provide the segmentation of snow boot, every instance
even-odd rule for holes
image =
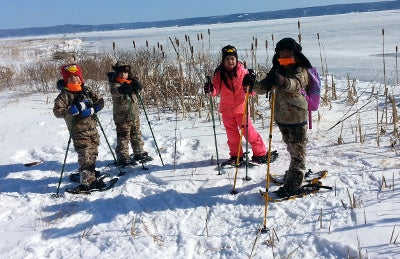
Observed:
[[[236,167],[237,160],[237,156],[231,156],[228,160],[222,163],[221,166],[227,166],[227,165],[231,166]],[[240,157],[239,160],[239,166],[238,164],[239,168],[243,163],[243,157]]]
[[[105,189],[107,185],[102,180],[98,180],[96,179],[88,185],[82,184],[79,185],[73,188],[67,188],[66,191],[67,192],[74,194],[90,194],[91,191],[97,191]]]
[[[70,181],[74,182],[78,182],[79,184],[80,180],[80,173],[72,173],[70,176]],[[109,176],[108,174],[101,174],[100,171],[94,170],[96,179],[103,178]]]
[[[281,198],[286,197],[287,197],[298,194],[298,193],[303,181],[304,174],[302,171],[298,170],[290,170],[286,172],[286,177],[284,185],[281,187],[275,192],[277,196]]]
[[[251,161],[258,164],[267,164],[268,162],[268,154],[267,154],[263,156],[254,156],[253,154]],[[271,157],[270,161],[271,163],[275,161],[277,159],[278,155],[277,151],[275,150],[276,151],[271,151]]]
[[[136,161],[130,158],[119,157],[117,161],[117,165],[121,167],[132,166],[137,165]]]
[[[142,153],[134,155],[133,158],[134,161],[137,161],[143,163],[148,162],[153,160],[153,158],[149,156],[147,152],[142,152]]]

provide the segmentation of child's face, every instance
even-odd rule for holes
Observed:
[[[280,50],[279,53],[279,58],[293,58],[294,56],[294,52],[293,50],[283,49],[284,50]]]
[[[124,79],[128,79],[128,72],[119,72],[118,75],[118,77]]]
[[[79,77],[75,75],[72,75],[68,77],[67,85],[68,84],[77,84],[81,83],[81,81]]]
[[[225,57],[224,62],[224,66],[228,69],[233,69],[236,65],[237,61],[235,56],[234,56],[228,55],[230,56]]]

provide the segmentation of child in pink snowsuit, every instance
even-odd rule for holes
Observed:
[[[230,153],[229,152],[230,158],[228,161],[229,164],[236,164],[237,155],[239,151],[240,158],[240,162],[243,161],[243,151],[241,146],[239,150],[240,130],[242,126],[243,115],[245,106],[245,95],[242,84],[243,79],[248,70],[244,68],[243,64],[238,61],[237,56],[237,51],[235,47],[229,45],[222,48],[222,62],[216,69],[211,83],[206,83],[204,87],[205,93],[211,93],[212,96],[220,95],[220,106],[219,110],[222,115],[223,123],[226,131]],[[254,128],[247,115],[247,126],[245,121],[243,136],[247,139],[251,146],[253,152],[252,161],[258,163],[267,163],[267,154],[265,145],[259,133]],[[248,128],[248,134],[246,131]]]

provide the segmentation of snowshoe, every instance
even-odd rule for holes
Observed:
[[[272,202],[277,202],[295,199],[297,198],[301,198],[310,194],[313,194],[318,192],[319,190],[324,189],[332,190],[333,188],[329,186],[324,186],[321,181],[319,181],[312,183],[308,183],[295,190],[290,191],[285,189],[284,187],[279,188],[277,191],[272,192],[268,192],[268,200]],[[261,190],[260,189],[260,194],[262,194],[265,198],[266,196],[266,192]]]
[[[89,194],[93,192],[100,192],[108,190],[112,188],[118,180],[118,178],[114,178],[107,182],[102,181],[104,180],[97,180],[91,183],[89,186],[81,184],[73,188],[66,188],[65,191],[72,194]]]
[[[323,170],[315,172],[314,172],[310,169],[308,169],[304,176],[303,182],[308,183],[313,183],[317,182],[321,179],[326,177],[328,173],[328,171],[327,170]],[[286,173],[284,176],[279,178],[280,177],[269,176],[269,181],[274,184],[279,186],[284,184],[285,183]]]

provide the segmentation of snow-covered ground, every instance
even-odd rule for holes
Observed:
[[[379,83],[383,74],[378,67],[370,77],[380,78],[378,82],[356,81],[358,102],[351,106],[347,101],[347,81],[336,79],[338,99],[314,112],[313,129],[309,131],[307,165],[314,171],[326,169],[330,172],[322,182],[335,188],[296,200],[269,204],[266,222],[271,234],[258,234],[258,228],[264,224],[265,201],[258,191],[265,188],[266,166],[251,168],[248,173],[252,181],[243,181],[245,170],[239,169],[236,187],[239,194],[231,196],[235,169],[226,169],[219,177],[216,170],[214,138],[211,122],[207,118],[206,109],[200,119],[197,113],[183,119],[170,112],[161,113],[159,118],[155,110],[148,109],[149,118],[165,165],[160,162],[145,116],[141,117],[146,151],[155,159],[145,171],[139,166],[128,169],[128,174],[119,178],[115,187],[109,191],[87,195],[71,195],[63,192],[65,186],[75,186],[68,179],[69,174],[77,170],[77,154],[70,149],[60,190],[62,197],[54,198],[68,141],[68,134],[64,121],[54,117],[51,110],[56,93],[27,95],[13,91],[0,91],[0,238],[0,258],[249,258],[359,258],[400,258],[400,205],[400,162],[397,143],[391,148],[392,130],[390,105],[386,133],[381,135],[377,144],[377,120],[385,122],[384,109],[384,87]],[[303,19],[303,24],[309,23],[314,34],[323,28],[327,31],[346,26],[352,29],[354,35],[339,39],[326,37],[325,49],[328,66],[340,68],[340,63],[330,62],[340,55],[354,71],[353,77],[357,77],[357,64],[367,64],[371,57],[368,53],[380,53],[382,46],[379,36],[380,29],[400,20],[397,12],[376,12],[378,13],[348,15],[344,25],[343,15]],[[279,152],[279,159],[271,165],[271,174],[282,175],[287,168],[289,157],[278,129],[273,127],[272,149]],[[116,176],[118,170],[107,166],[113,159],[103,135],[100,130],[101,138],[97,168]],[[98,114],[108,140],[115,147],[116,137],[110,104]],[[265,97],[260,97],[260,109],[266,118],[263,124],[259,118],[254,123],[267,144],[269,130],[269,104]],[[251,36],[240,42],[246,22],[235,25],[242,34],[237,34],[231,25],[214,25],[211,30],[232,30],[229,37],[244,47]],[[294,36],[297,29],[296,19],[266,21],[274,26],[275,30],[290,32]],[[224,128],[217,119],[217,139],[220,159],[226,159],[228,155]],[[319,59],[319,48],[314,39],[304,40],[303,47],[311,57]],[[389,26],[388,32],[397,36],[388,40],[392,48],[399,42],[400,27]],[[368,17],[379,31],[360,29]],[[399,85],[388,85],[389,92],[399,99]],[[366,105],[361,111],[329,130],[336,123]],[[348,50],[348,37],[358,44],[353,52]],[[181,38],[189,29],[171,28]],[[22,164],[35,161],[44,161],[38,165],[28,168]],[[1,40],[2,47],[20,39]],[[73,44],[85,48],[85,41],[74,40]],[[40,48],[45,47],[43,41],[31,40]],[[33,57],[28,56],[18,62],[31,62]],[[359,124],[365,141],[360,143]],[[211,42],[217,49],[224,42]],[[356,205],[352,209],[349,195]],[[364,40],[367,36],[376,39],[372,41]],[[387,65],[393,67],[393,58]],[[149,35],[157,29],[149,29]],[[1,63],[7,63],[5,55]],[[368,65],[383,66],[376,63]]]

